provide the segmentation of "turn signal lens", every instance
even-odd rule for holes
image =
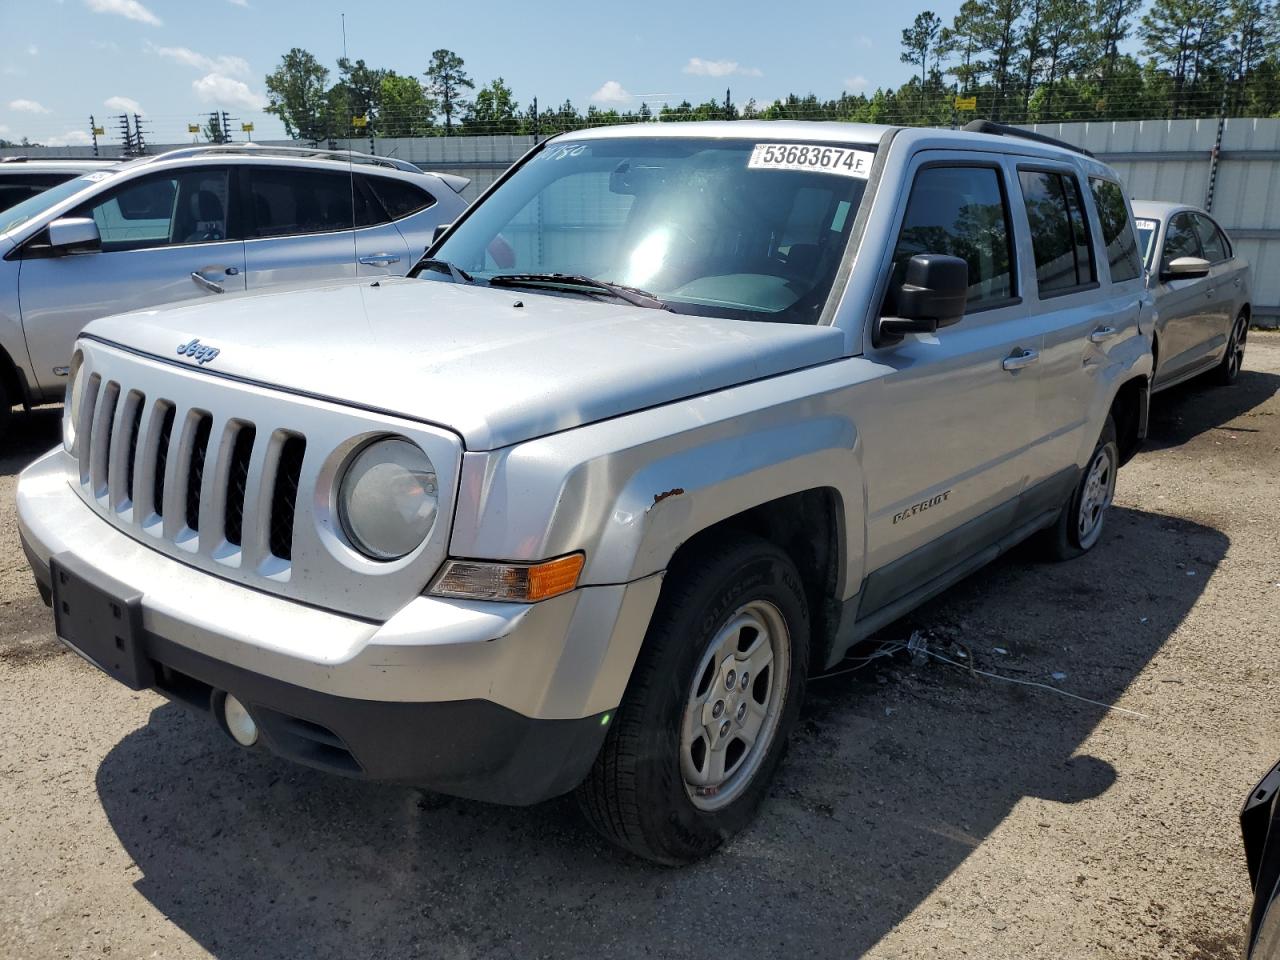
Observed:
[[[429,591],[434,596],[514,602],[536,602],[566,593],[575,588],[584,564],[584,554],[577,553],[535,564],[496,563],[462,560],[449,560]]]

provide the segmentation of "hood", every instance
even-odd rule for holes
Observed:
[[[93,321],[86,334],[173,362],[427,422],[457,431],[471,450],[493,449],[648,407],[839,358],[843,349],[843,334],[834,328],[686,316],[614,302],[429,280],[394,280],[324,285],[307,291],[276,292],[124,314]]]

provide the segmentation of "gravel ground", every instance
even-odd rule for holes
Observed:
[[[130,693],[60,648],[22,560],[12,519],[14,472],[58,437],[56,408],[22,422],[0,460],[0,957],[352,958],[702,957],[726,948],[748,956],[1236,958],[1241,954],[1248,893],[1235,816],[1244,794],[1280,753],[1274,698],[1280,631],[1280,525],[1273,488],[1280,462],[1280,335],[1254,334],[1242,379],[1228,391],[1197,385],[1157,398],[1148,448],[1124,470],[1105,540],[1085,559],[1047,566],[1022,549],[881,634],[892,642],[921,630],[946,654],[1017,679],[1046,682],[1140,716],[898,655],[813,684],[798,738],[757,823],[708,862],[679,871],[654,868],[610,851],[577,818],[568,800],[514,810],[328,777],[236,748],[208,723],[149,693]]]

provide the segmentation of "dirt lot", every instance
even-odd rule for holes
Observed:
[[[359,958],[703,957],[726,948],[745,957],[1239,957],[1248,892],[1235,819],[1243,794],[1280,754],[1275,694],[1280,665],[1280,520],[1274,489],[1280,466],[1280,335],[1255,335],[1240,383],[1226,391],[1197,385],[1157,399],[1149,448],[1124,470],[1107,535],[1090,557],[1054,567],[1021,550],[884,633],[889,640],[925,630],[942,651],[962,642],[979,666],[1140,712],[1141,717],[899,656],[814,684],[798,740],[756,825],[708,862],[680,871],[653,868],[613,853],[579,822],[569,801],[513,810],[332,778],[237,749],[208,723],[148,693],[131,694],[59,647],[27,574],[12,521],[13,473],[57,438],[57,411],[45,411],[20,427],[0,465],[0,957]]]

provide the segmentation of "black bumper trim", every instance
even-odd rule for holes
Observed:
[[[201,709],[212,710],[213,694],[231,693],[249,708],[269,749],[287,759],[340,775],[409,784],[457,796],[510,805],[529,805],[569,792],[585,778],[605,737],[609,712],[574,720],[533,719],[484,699],[437,702],[374,701],[342,697],[294,685],[220,661],[148,632],[146,636],[147,654],[159,667],[155,690],[173,700]]]

